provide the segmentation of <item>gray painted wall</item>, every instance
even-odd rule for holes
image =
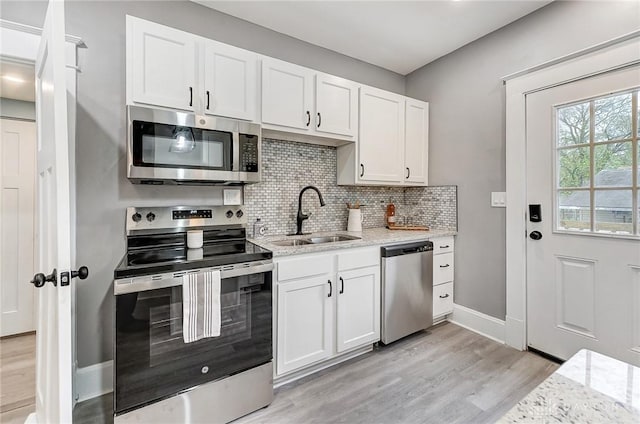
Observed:
[[[407,76],[406,95],[430,101],[430,149],[429,182],[434,185],[458,185],[458,201],[459,232],[456,242],[455,299],[457,303],[501,319],[505,318],[505,209],[490,208],[490,191],[505,191],[505,100],[501,77],[610,39],[640,28],[640,2],[567,2],[553,3],[412,73]]]
[[[4,98],[0,98],[0,117],[5,118],[10,118],[31,120],[35,120],[35,103],[26,101]]]
[[[83,72],[78,74],[76,171],[77,175],[77,264],[89,266],[91,276],[77,285],[77,322],[78,362],[81,367],[112,359],[112,272],[124,253],[124,207],[135,205],[163,205],[220,202],[220,190],[216,188],[190,187],[153,187],[133,185],[125,178],[125,14],[129,14],[285,60],[399,93],[404,93],[404,77],[365,63],[223,14],[188,1],[90,1],[66,2],[67,33],[82,37],[88,47],[79,51],[79,64]],[[9,2],[2,0],[0,18],[42,27],[46,8],[42,2]]]

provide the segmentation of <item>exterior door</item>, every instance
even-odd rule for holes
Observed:
[[[71,265],[71,240],[70,175],[65,54],[65,38],[64,5],[63,1],[50,1],[48,7],[35,67],[36,82],[37,166],[36,184],[37,238],[36,268],[41,274],[35,276],[32,282],[39,286],[38,293],[36,336],[36,421],[40,423],[66,423],[72,421],[72,382],[73,378],[72,369],[73,354],[72,345],[72,296],[68,273]]]
[[[278,303],[277,346],[277,374],[283,374],[330,357],[333,353],[334,299],[336,292],[335,284],[329,283],[331,276],[328,274],[320,276],[302,279],[284,283],[278,283],[277,288]]]
[[[377,342],[380,338],[380,266],[340,272],[338,276],[337,287],[337,342],[336,349],[338,353],[369,343]]]
[[[0,140],[0,291],[0,337],[32,331],[35,329],[34,300],[34,287],[24,283],[30,280],[34,273],[34,240],[35,162],[36,130],[35,123],[3,118],[0,122],[1,131]]]
[[[404,180],[403,175],[403,157],[405,129],[405,100],[403,96],[363,86],[360,91],[360,113],[359,156],[360,160],[358,174],[360,182],[391,182],[400,183]]]
[[[216,42],[207,42],[205,50],[205,98],[204,113],[246,120],[255,120],[257,57],[255,53],[234,48]]]
[[[262,63],[262,123],[306,130],[310,130],[312,123],[313,74],[310,70],[291,64],[271,59],[264,59]]]
[[[527,152],[527,200],[529,204],[527,244],[527,318],[528,346],[566,360],[582,348],[588,348],[640,366],[640,243],[638,199],[638,88],[640,84],[640,68],[633,67],[592,77],[528,95],[526,100]]]

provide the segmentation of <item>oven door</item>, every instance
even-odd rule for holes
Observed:
[[[127,284],[126,293],[118,294],[118,286],[116,281],[115,371],[114,392],[115,414],[120,414],[154,402],[205,383],[238,373],[272,361],[272,263],[236,270],[221,272],[221,332],[219,337],[208,338],[190,343],[183,342],[182,323],[182,278],[174,276],[163,280]]]

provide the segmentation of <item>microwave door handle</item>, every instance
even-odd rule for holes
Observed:
[[[231,171],[238,172],[240,171],[240,134],[237,130],[232,133],[232,166]]]

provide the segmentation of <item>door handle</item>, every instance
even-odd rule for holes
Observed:
[[[189,92],[190,96],[189,105],[190,107],[193,106],[193,87],[189,87]]]
[[[344,292],[344,281],[342,277],[339,277],[341,284],[341,290],[340,288],[339,294],[343,294]]]
[[[449,297],[449,294],[445,294],[447,295],[442,296],[444,295],[440,295],[439,298],[444,299]]]
[[[321,115],[319,112],[317,113],[318,121],[317,127],[318,129],[321,125]]]
[[[409,179],[410,177],[410,168],[408,167],[406,167],[407,173],[406,179]]]
[[[76,271],[66,272],[62,272],[60,278],[60,286],[68,286],[70,283],[70,279],[78,277],[79,279],[83,280],[87,278],[89,274],[89,270],[86,266],[82,266]]]
[[[363,177],[364,175],[365,169],[363,164],[360,164],[361,170],[360,177]]]
[[[46,276],[42,273],[35,274],[33,278],[30,282],[32,284],[37,288],[43,287],[47,282],[51,282],[55,286],[57,286],[57,272],[55,268],[54,268],[51,274]]]
[[[532,231],[529,236],[530,236],[531,239],[536,240],[540,240],[542,237],[542,233],[538,231]]]
[[[440,268],[447,268],[451,265],[450,264],[446,264],[444,265],[440,265]]]
[[[331,280],[328,280],[328,282],[330,289],[329,293],[327,297],[331,297],[332,295],[332,284]]]
[[[306,126],[308,127],[310,124],[311,117],[310,116],[310,112],[308,111],[306,111],[307,117],[307,121]]]
[[[207,90],[206,93],[206,100],[207,98],[206,109],[209,110],[210,108],[210,91]]]

